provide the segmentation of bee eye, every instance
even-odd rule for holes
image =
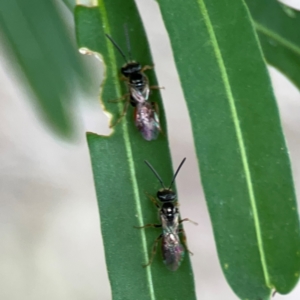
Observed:
[[[121,73],[126,77],[128,77],[130,73],[130,69],[129,71],[128,67],[122,67],[121,69]]]

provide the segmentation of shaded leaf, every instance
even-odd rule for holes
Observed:
[[[115,127],[112,137],[104,137],[89,133],[87,137],[90,151],[101,221],[101,229],[103,238],[107,268],[113,295],[113,299],[195,299],[193,277],[188,254],[179,269],[175,272],[171,272],[163,265],[160,248],[151,266],[143,269],[142,265],[148,262],[153,243],[160,233],[162,229],[152,229],[138,230],[132,226],[141,226],[147,223],[157,223],[157,209],[146,196],[145,191],[154,195],[161,186],[144,162],[144,158],[149,160],[167,183],[172,177],[171,161],[166,134],[166,125],[160,97],[158,92],[154,91],[150,97],[159,104],[161,124],[165,134],[161,134],[156,141],[149,142],[145,141],[135,127],[131,107],[122,122]],[[134,1],[117,1],[99,1],[99,7],[89,8],[78,5],[75,11],[77,37],[79,46],[101,54],[106,66],[105,80],[101,94],[102,102],[106,109],[117,118],[123,110],[123,103],[109,103],[108,101],[119,97],[126,92],[124,84],[120,81],[119,69],[124,63],[123,59],[106,37],[105,33],[110,34],[122,49],[126,49],[126,40],[122,24],[127,23],[131,40],[132,52],[134,59],[144,65],[152,65],[152,60],[143,28]],[[157,84],[153,71],[148,71],[149,79],[152,84]]]
[[[75,4],[75,0],[62,0],[63,3],[67,6],[70,11],[73,11],[75,7],[76,3]]]
[[[288,155],[280,123],[278,111],[266,67],[261,54],[248,12],[242,1],[193,0],[181,1],[159,0],[162,15],[169,34],[177,68],[191,118],[196,150],[199,161],[203,186],[213,226],[220,262],[228,282],[237,295],[243,299],[269,299],[272,287],[280,293],[288,293],[295,285],[299,278],[300,262],[300,239],[298,215]]]
[[[254,20],[254,25],[257,31],[265,57],[268,63],[278,69],[284,74],[300,89],[300,12],[284,5],[277,1],[259,0],[245,0],[248,6]]]
[[[83,84],[75,80],[79,77],[83,78],[84,72],[84,68],[80,62],[78,53],[71,41],[65,25],[58,10],[52,1],[42,1],[34,0],[30,2],[30,5],[25,1],[20,0],[0,1],[0,23],[2,36],[4,39],[8,54],[12,62],[17,64],[25,76],[35,95],[34,99],[44,118],[58,133],[65,135],[70,135],[72,131],[73,127],[70,114],[70,105],[74,91],[77,87],[75,83],[79,84],[82,88]]]

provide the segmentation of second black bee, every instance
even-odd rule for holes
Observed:
[[[146,227],[162,228],[162,232],[155,241],[153,246],[152,253],[149,261],[144,267],[148,266],[151,264],[156,253],[158,241],[162,239],[162,250],[163,260],[168,269],[172,271],[176,271],[180,265],[184,255],[184,250],[179,237],[179,233],[183,234],[183,242],[188,250],[186,243],[185,233],[183,228],[180,228],[180,224],[185,221],[189,221],[193,223],[198,224],[186,218],[181,220],[179,213],[176,193],[171,188],[179,171],[186,159],[185,157],[177,168],[170,185],[167,189],[159,175],[149,162],[144,161],[153,172],[161,184],[162,188],[156,194],[158,201],[153,197],[149,196],[150,200],[155,204],[159,211],[159,217],[162,224],[147,224],[141,227],[135,227],[138,228],[148,228]]]

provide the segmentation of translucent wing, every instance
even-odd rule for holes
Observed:
[[[180,243],[176,244],[170,244],[167,239],[164,238],[162,244],[162,250],[164,262],[169,270],[174,271],[176,271],[180,265],[182,260],[184,256],[184,249],[182,245]]]
[[[154,104],[149,102],[145,102],[137,105],[136,109],[135,122],[136,126],[141,133],[144,139],[149,141],[157,139],[160,129],[160,125],[157,113],[156,112],[154,106]]]

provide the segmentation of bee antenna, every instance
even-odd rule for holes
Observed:
[[[171,183],[169,187],[169,190],[171,188],[176,178],[176,177],[180,170],[186,159],[187,158],[184,158],[178,167],[174,175]]]
[[[122,56],[127,64],[128,61],[124,53],[120,47],[118,45],[112,38],[112,37],[107,34],[105,34],[106,36],[112,43]]]
[[[165,189],[165,186],[161,178],[157,172],[148,161],[144,160],[146,161],[144,161],[146,165],[150,168],[157,178],[161,184],[164,189]]]
[[[128,29],[127,23],[124,23],[124,30],[126,38],[127,47],[128,55],[131,62],[132,60],[131,46],[130,39]]]

